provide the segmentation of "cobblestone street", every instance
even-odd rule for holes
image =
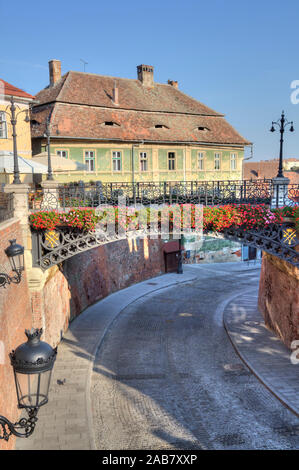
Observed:
[[[218,272],[211,266],[197,270],[196,280],[142,297],[125,309],[112,326],[97,354],[92,383],[92,396],[97,449],[274,449],[299,448],[299,420],[278,402],[243,364],[236,354],[223,328],[217,308],[226,295],[250,288],[256,294],[259,269],[242,272],[231,272],[223,263]],[[250,295],[247,302],[256,302],[256,296]]]
[[[41,410],[36,432],[31,439],[17,440],[17,448],[22,449],[204,449],[299,449],[299,418],[279,401],[246,366],[237,354],[223,325],[223,312],[229,309],[241,321],[245,321],[244,312],[256,305],[260,266],[237,263],[224,263],[216,265],[196,265],[185,267],[183,275],[171,274],[160,276],[115,293],[88,309],[74,321],[60,346],[47,410]],[[262,344],[263,333],[260,338],[259,349],[251,362],[258,363],[261,354],[267,347]],[[281,350],[288,365],[288,349]],[[291,373],[298,374],[296,366],[292,366]],[[64,379],[65,385],[56,384]],[[243,339],[253,340],[243,334]],[[268,363],[271,368],[271,356]]]

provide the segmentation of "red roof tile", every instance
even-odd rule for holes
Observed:
[[[279,164],[279,159],[273,159],[271,160],[260,161],[254,162],[244,162],[244,179],[261,179],[265,178],[269,179],[277,176]],[[284,176],[290,178],[290,183],[299,184],[299,173],[294,171],[290,171],[284,170]],[[287,161],[293,161],[293,159],[284,159]],[[298,161],[295,158],[294,161]]]
[[[278,159],[273,159],[271,160],[260,161],[254,162],[244,162],[244,179],[255,179],[272,178],[276,176],[278,171],[279,161]]]
[[[59,80],[53,87],[49,87],[36,94],[36,98],[41,105],[55,100],[60,102],[105,107],[117,109],[121,109],[163,112],[197,114],[220,116],[222,115],[218,113],[192,98],[170,85],[154,83],[154,87],[146,87],[138,80],[104,76],[79,72],[70,71]],[[112,100],[114,83],[115,81],[118,88],[119,104],[115,105]]]
[[[32,99],[35,97],[18,88],[12,85],[1,79],[0,78],[0,83],[4,84],[4,95],[9,96],[13,96],[27,98]],[[2,86],[0,89],[1,90]]]
[[[32,110],[32,119],[41,124],[32,125],[32,137],[42,137],[45,127],[45,119],[52,109],[51,123],[58,126],[60,137],[99,139],[128,141],[141,140],[155,142],[184,142],[211,143],[245,145],[250,144],[234,128],[227,123],[222,115],[183,93],[171,85],[167,85],[155,83],[152,87],[145,86],[138,80],[109,77],[71,71],[62,77],[54,86],[45,88],[36,95],[37,103]],[[118,106],[113,101],[113,92],[114,82],[118,89]],[[115,126],[105,126],[104,122],[114,122]],[[164,128],[155,128],[156,124],[164,125]],[[198,130],[198,127],[206,127],[208,130]]]
[[[59,136],[80,138],[118,140],[129,141],[139,140],[155,142],[192,142],[215,143],[244,145],[248,142],[242,137],[227,123],[223,117],[216,117],[163,113],[143,113],[134,111],[105,109],[93,107],[78,106],[56,103],[51,117],[51,124],[56,125],[59,130]],[[44,133],[46,120],[51,108],[47,107],[38,112],[34,110],[32,114],[32,119],[42,124],[32,126],[32,137],[39,137]],[[155,128],[155,124],[163,124],[166,128]],[[197,129],[199,126],[208,128],[209,130],[201,131]],[[115,126],[107,126],[104,122],[114,122]]]
[[[285,177],[289,178],[290,182],[290,184],[299,184],[299,173],[294,171],[285,171],[284,174]]]

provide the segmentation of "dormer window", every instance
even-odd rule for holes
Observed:
[[[199,126],[195,128],[197,129],[195,130],[202,131],[209,131],[210,129],[204,126]]]
[[[156,124],[154,127],[158,129],[169,129],[169,127],[165,126],[167,125],[161,124]]]
[[[104,126],[118,127],[121,125],[117,123],[112,121],[106,121],[101,124]]]

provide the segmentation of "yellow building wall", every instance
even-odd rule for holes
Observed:
[[[25,122],[26,112],[29,108],[29,104],[20,102],[15,98],[17,121],[16,127],[17,141],[17,151],[18,155],[27,159],[32,157],[31,139],[30,122]],[[0,138],[0,151],[4,151],[13,152],[13,145],[12,128],[10,115],[10,101],[1,99],[0,102],[0,112],[5,111],[9,113],[5,115],[7,128],[7,138]],[[11,183],[13,179],[13,175],[9,174],[0,174],[0,183]],[[32,175],[27,175],[21,174],[20,178],[22,182],[28,183],[32,183]]]
[[[17,134],[17,150],[19,155],[25,158],[31,158],[32,154],[31,147],[31,143],[30,122],[25,122],[26,112],[22,112],[21,114],[17,116],[16,132]],[[12,126],[10,121],[10,117],[6,113],[7,131],[7,139],[0,138],[0,150],[4,150],[8,151],[13,152]],[[10,113],[10,103],[6,101],[5,102],[1,101],[0,104],[0,111],[6,111]],[[19,113],[20,111],[24,111],[29,108],[27,104],[22,104],[15,102],[19,109],[17,107],[16,113]]]

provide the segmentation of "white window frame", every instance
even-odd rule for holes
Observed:
[[[230,154],[230,167],[231,171],[236,171],[237,169],[237,153],[234,152]]]
[[[93,150],[85,150],[84,152],[85,164],[87,167],[86,171],[89,172],[95,172],[95,151]],[[92,166],[91,164],[92,162]]]
[[[204,152],[198,152],[197,159],[197,164],[198,170],[203,171],[204,169],[204,156],[205,156]]]
[[[113,151],[112,154],[112,171],[115,172],[121,172],[122,170],[122,152],[120,151]]]
[[[140,158],[140,171],[143,172],[149,171],[148,170],[148,161],[147,152],[140,152],[139,156]]]
[[[61,149],[57,150],[56,148],[56,155],[62,158],[68,158],[68,151],[66,150]],[[65,156],[62,154],[65,153]]]
[[[219,171],[221,168],[221,153],[219,152],[215,152],[214,155],[214,169],[215,171]],[[218,165],[215,164],[218,162]],[[218,156],[217,158],[215,157]]]
[[[0,112],[0,139],[7,139],[7,125],[6,116],[5,112],[1,111]]]
[[[174,152],[168,152],[168,171],[175,171],[176,169],[176,153]],[[170,154],[174,156],[172,157],[170,157]],[[170,168],[170,166],[174,167],[172,168]],[[170,164],[171,162],[171,165]]]

